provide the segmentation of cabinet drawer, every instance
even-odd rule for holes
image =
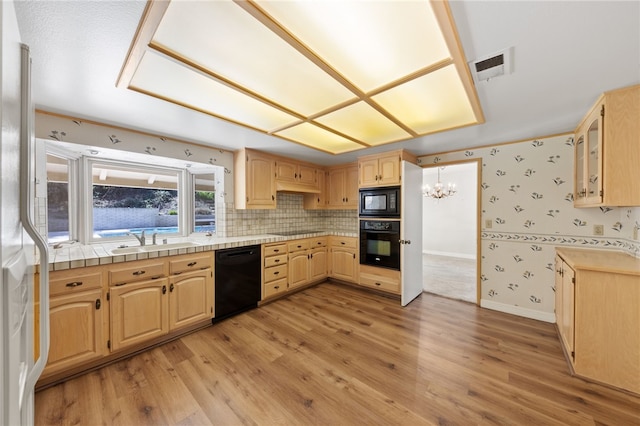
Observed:
[[[314,237],[316,238],[311,238],[309,239],[310,243],[310,248],[321,247],[323,247],[327,245],[327,237]]]
[[[359,279],[359,283],[362,285],[390,292],[396,293],[400,293],[400,272],[398,271],[390,270],[382,268],[369,267],[361,264]]]
[[[330,239],[330,244],[333,246],[351,248],[357,248],[358,241],[357,238],[349,237],[334,237]]]
[[[68,293],[88,290],[102,287],[102,273],[99,271],[85,272],[81,269],[75,269],[73,270],[65,271],[61,274],[56,272],[51,273],[49,283],[49,290],[50,296],[54,296]]]
[[[266,268],[274,266],[286,264],[287,262],[287,257],[286,253],[281,255],[273,256],[265,258],[264,261],[264,265]]]
[[[170,275],[179,274],[183,272],[211,268],[213,264],[213,260],[211,254],[202,254],[204,255],[181,257],[177,259],[169,261],[169,271]]]
[[[112,266],[113,269],[109,272],[109,285],[115,285],[127,283],[161,277],[165,275],[165,265],[164,261],[156,261],[154,262],[135,262],[135,264],[130,266],[127,263],[123,264],[121,268],[116,265]]]
[[[264,256],[267,257],[269,256],[282,254],[286,253],[287,246],[285,242],[281,244],[271,245],[265,245],[264,248]]]
[[[308,240],[299,240],[292,242],[288,243],[287,248],[288,246],[288,252],[292,252],[309,249],[310,245],[310,241]]]
[[[264,282],[267,283],[278,279],[287,277],[287,264],[272,267],[264,269]]]
[[[287,288],[287,282],[286,278],[282,278],[272,282],[265,284],[264,289],[264,299],[280,293],[286,292]]]

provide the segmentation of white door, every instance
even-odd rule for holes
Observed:
[[[401,267],[401,303],[404,307],[421,294],[423,285],[422,244],[422,168],[414,164],[402,161],[401,211],[400,247]]]

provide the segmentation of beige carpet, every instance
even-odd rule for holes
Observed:
[[[454,299],[477,303],[476,288],[476,261],[472,259],[435,255],[423,254],[423,289],[427,292]]]

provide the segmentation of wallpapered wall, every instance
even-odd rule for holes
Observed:
[[[640,208],[617,207],[613,208],[587,208],[577,209],[573,207],[573,158],[574,142],[572,134],[563,135],[479,149],[424,156],[418,159],[420,165],[444,163],[482,157],[481,252],[481,306],[554,323],[554,264],[555,246],[569,246],[621,250],[640,258],[640,242],[633,239],[633,228],[640,225]],[[594,224],[604,224],[604,237],[593,237]],[[487,227],[487,220],[491,221],[491,228]]]

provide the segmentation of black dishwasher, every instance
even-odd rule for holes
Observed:
[[[215,317],[212,322],[217,322],[241,312],[256,307],[261,297],[261,255],[260,244],[242,247],[218,250],[215,253]]]

